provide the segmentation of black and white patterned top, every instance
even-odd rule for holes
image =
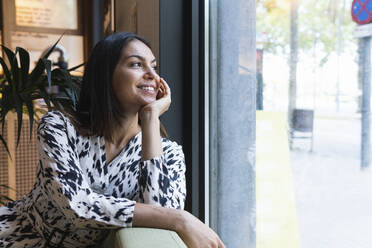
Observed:
[[[141,161],[141,132],[132,138],[119,154],[111,162],[107,163],[105,152],[105,143],[103,137],[84,137],[78,134],[76,130],[67,117],[55,110],[45,115],[40,122],[38,128],[38,148],[40,161],[37,173],[37,179],[32,191],[20,201],[12,202],[0,208],[0,247],[93,247],[104,239],[109,229],[124,227],[131,227],[135,203],[139,202],[172,208],[183,209],[186,195],[184,154],[180,145],[167,139],[162,138],[163,154],[146,161]]]

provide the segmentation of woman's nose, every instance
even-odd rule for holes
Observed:
[[[152,79],[154,79],[156,82],[160,80],[160,76],[159,76],[154,68],[150,67],[149,67],[146,72],[146,74],[147,78],[151,80]]]

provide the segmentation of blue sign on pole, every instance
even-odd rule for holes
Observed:
[[[352,18],[356,23],[361,24],[366,24],[372,22],[372,1],[370,0],[353,0],[352,5],[352,11],[351,9]]]

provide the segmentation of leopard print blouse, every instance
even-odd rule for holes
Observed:
[[[0,247],[96,247],[105,237],[110,229],[132,226],[134,207],[137,202],[151,204],[171,208],[183,209],[186,195],[184,154],[180,145],[167,139],[162,138],[163,154],[146,161],[141,161],[141,132],[134,136],[117,156],[110,163],[106,161],[104,137],[84,137],[78,134],[76,130],[67,117],[60,112],[54,111],[46,114],[39,123],[37,136],[39,156],[40,160],[37,171],[37,179],[32,191],[21,200],[9,203],[0,208]]]

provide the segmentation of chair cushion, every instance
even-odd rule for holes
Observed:
[[[162,229],[148,228],[123,228],[118,230],[112,231],[104,243],[104,248],[187,248],[182,240],[176,232]]]

